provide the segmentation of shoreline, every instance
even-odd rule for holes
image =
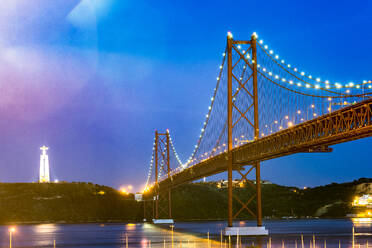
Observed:
[[[0,226],[19,225],[30,225],[53,224],[63,224],[72,225],[77,224],[75,225],[84,224],[98,224],[102,225],[109,224],[131,224],[136,223],[134,224],[146,223],[153,224],[150,222],[137,221],[129,220],[114,220],[110,221],[80,221],[82,222],[76,221],[36,221],[18,222],[14,222],[0,223]],[[346,220],[351,219],[350,217],[328,218],[324,218],[315,217],[311,218],[276,218],[264,219],[264,221],[280,221],[303,220],[318,220],[316,219],[323,220]],[[202,220],[198,219],[194,219],[192,220],[175,220],[175,222],[190,223],[194,222],[197,223],[210,222],[214,222],[227,221],[227,219],[206,219]],[[253,219],[237,219],[233,221],[256,221]]]

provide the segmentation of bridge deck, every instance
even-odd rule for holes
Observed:
[[[232,150],[233,161],[235,168],[246,165],[251,164],[256,161],[263,161],[288,155],[303,152],[309,152],[318,148],[332,145],[367,137],[372,136],[372,99],[369,99],[302,123],[270,135],[253,142],[242,145]],[[173,175],[171,178],[167,178],[159,183],[159,190],[163,190],[188,182],[223,172],[227,170],[227,153],[225,152],[197,164]]]

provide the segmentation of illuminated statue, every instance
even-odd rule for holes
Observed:
[[[49,163],[48,156],[46,153],[46,152],[49,148],[45,146],[40,147],[41,151],[42,149],[42,153],[40,156],[40,169],[39,182],[42,183],[48,183],[50,182],[49,167]]]

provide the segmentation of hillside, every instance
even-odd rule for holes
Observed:
[[[117,221],[136,220],[137,216],[136,205],[133,195],[122,195],[117,191],[112,188],[88,183],[45,183],[41,184],[37,183],[0,183],[0,223],[19,222],[86,222],[109,221]]]
[[[89,183],[52,183],[48,184],[30,183],[0,183],[0,223],[68,222],[72,223],[83,222],[111,222],[140,221],[143,217],[143,202],[135,202],[133,194],[123,195],[113,188]],[[269,184],[262,185],[262,192],[263,214],[265,218],[281,218],[285,216],[302,217],[342,217],[353,211],[350,204],[355,196],[368,193],[372,194],[372,179],[360,179],[352,182],[339,184],[334,183],[323,186],[305,189]],[[172,190],[172,207],[173,217],[177,220],[200,220],[227,219],[227,188],[218,188],[216,182],[186,184]],[[254,191],[248,184],[241,188],[235,188],[234,192],[244,203]],[[152,203],[147,205],[147,219],[152,219]],[[238,217],[242,219],[253,218],[244,210]],[[250,209],[255,210],[255,201],[250,204]],[[234,208],[238,209],[239,205],[234,201]]]
[[[299,218],[312,217],[322,217],[333,218],[344,217],[349,213],[353,212],[351,205],[354,196],[368,193],[372,194],[372,179],[367,179],[363,178],[352,182],[339,184],[333,183],[328,185],[304,189],[282,186],[275,184],[266,184],[262,185],[262,204],[264,217],[269,218],[281,218],[285,216],[290,216]],[[183,220],[202,219],[222,219],[227,218],[226,206],[227,206],[227,188],[218,188],[216,183],[208,183],[196,183],[184,185],[177,188],[172,191],[172,201],[174,218]],[[234,193],[245,203],[254,192],[250,185],[246,185],[242,188],[235,188]],[[238,217],[243,219],[252,218],[245,210]],[[256,208],[256,202],[254,200],[249,206],[253,212]],[[235,212],[241,207],[234,199],[234,206]]]

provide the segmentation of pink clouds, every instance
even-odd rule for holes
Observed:
[[[97,55],[95,44],[87,50],[45,43],[45,38],[53,34],[57,35],[70,25],[64,19],[79,2],[71,0],[56,1],[42,0],[1,0],[0,5],[0,113],[2,117],[26,121],[35,121],[59,109],[79,92],[96,71]]]
[[[83,52],[65,48],[61,51],[55,50],[52,51],[45,48],[19,47],[0,47],[0,109],[1,115],[6,115],[11,118],[27,121],[34,121],[60,108],[79,92],[95,72],[97,59],[95,52]]]

